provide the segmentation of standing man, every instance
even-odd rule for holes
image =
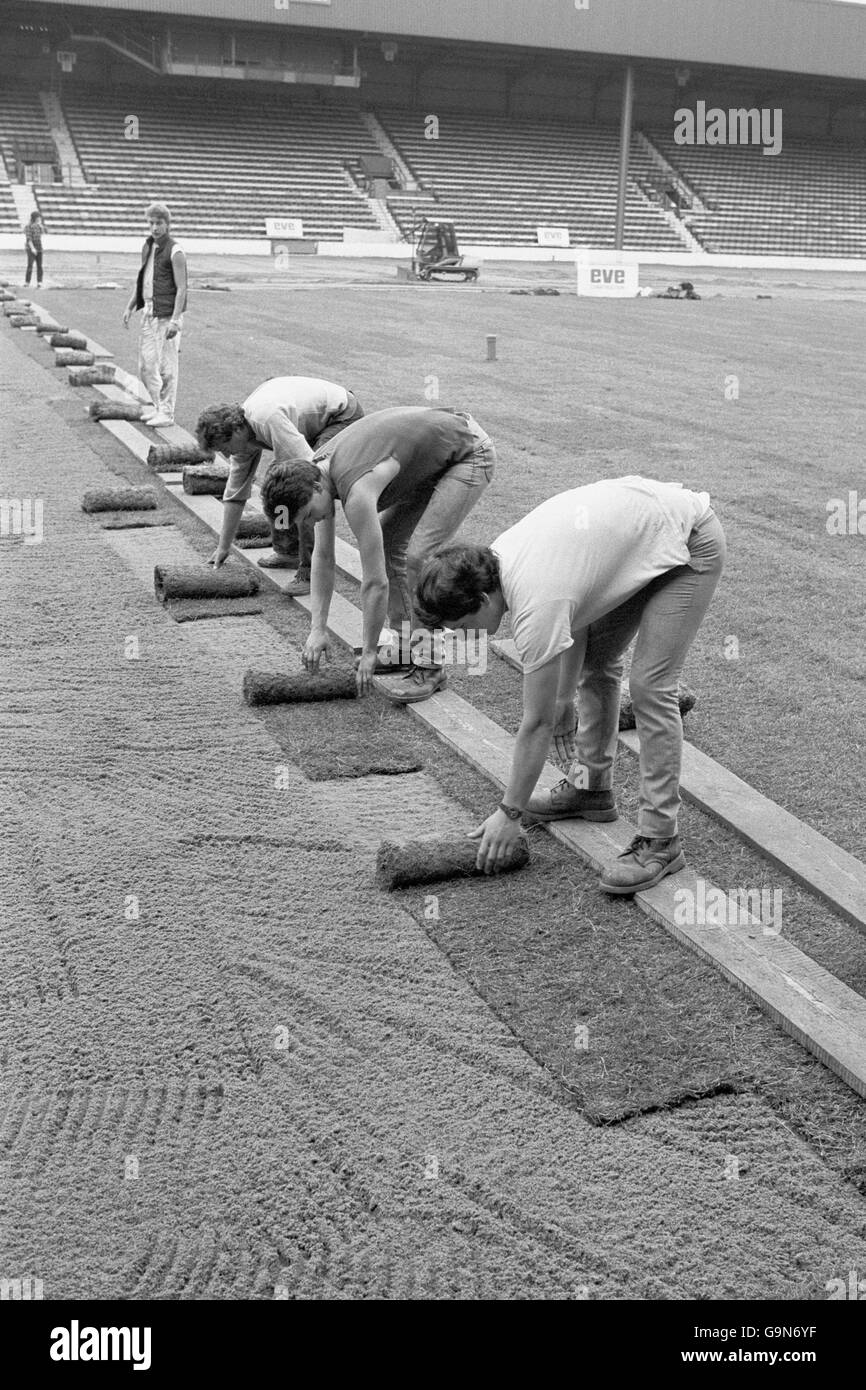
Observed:
[[[146,209],[151,231],[143,246],[141,264],[134,291],[123,313],[123,324],[128,327],[131,312],[143,310],[139,349],[139,375],[153,401],[153,410],[143,412],[142,421],[152,427],[173,425],[178,379],[180,338],[187,301],[187,266],[184,252],[170,234],[170,212],[164,204],[153,203]]]
[[[503,803],[474,833],[480,841],[477,868],[492,873],[509,860],[524,811],[541,821],[578,817],[597,822],[617,819],[612,787],[624,652],[637,635],[629,688],[640,742],[640,798],[637,836],[603,875],[600,886],[611,894],[632,894],[685,867],[677,826],[682,741],[677,687],[684,660],[713,597],[725,560],[725,538],[707,493],[631,475],[578,488],[548,499],[489,546],[453,546],[431,559],[420,576],[417,605],[427,621],[496,631],[507,610],[524,673],[522,719]],[[559,757],[573,761],[568,777],[548,792],[533,793],[552,739]]]
[[[370,691],[374,672],[409,665],[408,673],[389,697],[400,703],[423,701],[446,683],[441,662],[388,650],[379,655],[379,639],[386,617],[397,633],[412,633],[413,597],[417,574],[426,556],[452,537],[491,481],[496,457],[492,441],[469,414],[444,408],[398,407],[373,413],[346,429],[308,464],[296,464],[269,476],[261,492],[264,510],[273,519],[282,508],[289,522],[317,524],[312,564],[312,628],[302,656],[307,669],[317,670],[321,657],[330,651],[326,625],[335,580],[335,503],[339,501],[359,545],[362,569],[363,649],[357,665],[358,693]]]
[[[264,449],[273,453],[267,477],[296,462],[311,462],[314,453],[365,413],[354,394],[347,388],[323,379],[285,376],[268,379],[240,405],[212,406],[203,412],[195,429],[200,448],[230,455],[230,474],[223,494],[224,516],[219,542],[210,562],[219,568],[229,555]],[[258,560],[262,567],[296,568],[297,574],[285,591],[292,596],[310,593],[310,559],[313,547],[313,526],[296,527],[278,524],[281,519],[271,522],[273,553]]]
[[[43,281],[43,242],[44,228],[39,210],[33,212],[25,230],[25,243],[27,258],[27,265],[24,286],[29,287],[32,271],[35,264],[36,270],[36,290],[41,289]]]

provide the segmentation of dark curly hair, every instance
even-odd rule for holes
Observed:
[[[209,452],[219,451],[224,452],[234,432],[248,423],[240,404],[230,405],[223,404],[207,408],[201,415],[196,426],[196,435],[200,448]]]
[[[416,611],[426,625],[437,627],[456,622],[479,608],[484,594],[490,595],[501,588],[498,558],[489,548],[471,544],[457,544],[440,550],[426,561],[420,573],[415,596]]]
[[[266,473],[261,490],[261,502],[266,515],[273,523],[278,507],[286,508],[287,525],[293,525],[296,513],[310,501],[314,493],[322,487],[322,475],[318,467],[309,462],[273,463]]]

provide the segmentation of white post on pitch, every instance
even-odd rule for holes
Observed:
[[[497,358],[497,339],[496,335],[488,334],[486,338],[487,348],[487,361],[495,361]]]

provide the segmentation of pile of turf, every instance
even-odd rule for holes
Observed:
[[[382,843],[377,853],[375,877],[378,886],[385,891],[480,874],[476,864],[479,844],[465,835],[461,837],[419,839],[399,844],[387,840]],[[527,839],[523,837],[517,841],[509,858],[498,872],[509,873],[524,867],[529,863],[530,855]]]
[[[163,603],[179,599],[198,599],[248,597],[259,592],[260,584],[258,577],[245,566],[241,569],[224,566],[218,569],[203,564],[199,566],[171,566],[157,565],[154,569],[154,586],[157,599]]]
[[[182,474],[183,489],[187,494],[200,495],[209,495],[222,497],[229,474],[228,465],[211,461],[205,463],[184,466]]]
[[[142,413],[142,405],[134,402],[124,402],[104,400],[91,402],[89,410],[90,417],[97,421],[107,419],[132,420],[140,420]]]
[[[112,364],[102,363],[97,366],[83,367],[71,367],[68,372],[67,379],[69,385],[73,387],[82,387],[109,384],[113,384],[115,380],[115,369]]]
[[[183,467],[212,461],[212,455],[196,447],[179,446],[166,444],[151,445],[148,452],[147,461],[148,466],[156,471],[180,471]]]
[[[83,350],[87,349],[87,338],[82,334],[65,330],[54,330],[49,339],[50,346],[54,348],[65,348]]]
[[[94,489],[88,490],[82,498],[82,510],[88,513],[126,510],[148,511],[157,509],[157,496],[154,488],[129,486],[125,487]]]
[[[55,350],[55,366],[60,367],[83,366],[93,366],[95,362],[95,356],[91,352],[62,348]]]

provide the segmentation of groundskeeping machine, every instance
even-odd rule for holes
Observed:
[[[454,223],[450,221],[433,219],[421,214],[413,220],[411,236],[413,249],[411,275],[414,280],[429,281],[435,278],[456,279],[466,282],[477,281],[480,268],[479,264],[466,259],[459,251]]]

